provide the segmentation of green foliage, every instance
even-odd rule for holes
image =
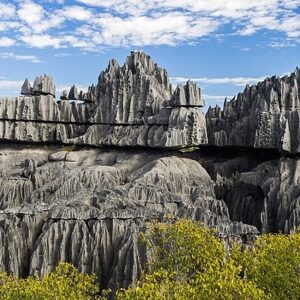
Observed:
[[[76,151],[77,147],[78,146],[74,144],[72,145],[65,145],[62,147],[62,151],[70,152],[75,151]]]
[[[122,290],[117,293],[117,299],[122,300],[137,299],[135,300],[151,299],[155,300],[162,299],[174,299],[178,300],[191,299],[199,300],[210,299],[238,300],[247,299],[260,300],[269,299],[268,295],[251,281],[240,277],[241,266],[236,264],[235,260],[231,257],[221,241],[216,236],[215,231],[206,228],[200,224],[187,220],[181,220],[172,224],[167,224],[153,223],[150,227],[150,239],[146,237],[152,248],[153,256],[153,261],[149,267],[148,273],[144,277],[137,285],[126,290]]]
[[[175,221],[171,216],[168,223],[153,222],[149,227],[147,234],[141,234],[141,241],[145,243],[153,258],[142,279],[127,289],[120,289],[116,295],[116,300],[251,300],[278,300],[286,299],[293,300],[300,299],[300,232],[290,235],[264,235],[258,238],[254,244],[244,250],[235,243],[228,250],[217,236],[214,230],[208,229],[199,223],[188,220]],[[0,299],[19,300],[27,300],[32,299],[43,300],[54,299],[59,300],[76,299],[80,300],[97,299],[111,299],[111,290],[102,291],[102,297],[99,296],[99,290],[95,275],[82,274],[72,265],[65,263],[60,263],[54,272],[41,278],[35,277],[29,277],[25,279],[19,279],[5,273],[0,273]]]
[[[248,280],[252,280],[256,285],[267,293],[271,295],[271,299],[277,300],[282,299],[300,299],[300,233],[297,233],[289,235],[272,235],[270,234],[259,237],[254,246],[241,254],[239,263],[243,266],[244,276]]]
[[[188,153],[193,152],[199,150],[199,147],[185,147],[187,148],[182,148],[177,151],[184,153]]]
[[[96,276],[80,273],[76,268],[69,264],[61,262],[56,268],[55,271],[41,278],[33,277],[29,277],[25,279],[16,278],[3,272],[0,275],[0,299],[11,300],[49,300],[47,299],[64,300],[74,299],[81,300],[96,299],[99,292],[99,288],[96,282]]]

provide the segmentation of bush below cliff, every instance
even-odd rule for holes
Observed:
[[[193,299],[198,300],[211,299],[238,300],[289,299],[300,299],[300,232],[288,235],[263,235],[258,238],[253,245],[245,247],[234,243],[230,244],[230,251],[218,237],[214,230],[206,228],[202,224],[188,220],[180,220],[175,222],[165,223],[154,222],[150,224],[146,234],[142,233],[140,242],[146,244],[152,256],[152,262],[148,265],[142,278],[127,289],[118,290],[115,296],[117,300],[151,300],[174,299],[178,300]],[[15,278],[5,273],[0,273],[0,299],[106,299],[106,296],[98,297],[99,288],[94,275],[88,275],[80,273],[72,265],[65,263],[60,263],[54,272],[41,278],[31,277],[24,279]],[[105,295],[110,292],[104,291]]]

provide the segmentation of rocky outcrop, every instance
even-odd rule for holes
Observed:
[[[225,240],[234,238],[240,242],[248,242],[260,232],[294,232],[300,223],[300,163],[297,157],[285,158],[282,152],[292,154],[299,153],[299,98],[300,70],[282,78],[273,77],[251,87],[247,86],[243,92],[230,101],[225,101],[223,110],[218,107],[209,109],[206,118],[200,109],[204,106],[201,91],[195,83],[189,81],[173,90],[166,71],[153,62],[145,53],[137,51],[130,54],[122,67],[112,59],[107,69],[100,74],[97,85],[91,85],[86,92],[79,91],[74,84],[69,91],[63,91],[60,101],[55,100],[55,88],[51,77],[44,75],[36,79],[32,87],[27,79],[23,84],[20,98],[0,98],[0,267],[19,276],[47,274],[61,261],[71,262],[83,272],[96,273],[102,287],[115,289],[127,286],[140,275],[149,257],[144,245],[139,242],[139,232],[145,230],[147,222],[154,220],[166,221],[170,216],[197,220],[217,229],[218,234]],[[181,154],[173,148],[182,148],[201,145],[199,152]],[[29,146],[23,142],[34,144]]]
[[[168,76],[166,71],[153,62],[149,56],[142,52],[132,52],[122,67],[118,64],[116,60],[111,60],[106,70],[100,74],[97,89],[97,107],[93,118],[94,122],[110,124],[127,124],[142,123],[146,122],[148,117],[155,115],[160,111],[163,106],[164,102],[170,100],[172,95],[172,87],[169,81]]]
[[[75,85],[73,85],[70,90],[69,94],[68,95],[68,100],[79,100],[79,94],[77,89]]]
[[[232,220],[246,223],[254,226],[262,233],[278,232],[289,233],[293,232],[300,226],[300,190],[299,185],[300,175],[299,168],[300,160],[297,158],[287,158],[283,157],[278,159],[272,158],[271,154],[266,161],[261,161],[257,154],[248,152],[248,155],[229,158],[215,157],[211,157],[206,160],[205,165],[210,175],[214,178],[216,197],[225,201],[228,207],[230,216]]]
[[[91,85],[87,92],[79,91],[74,84],[69,92],[63,91],[60,103],[56,103],[54,98],[55,90],[51,77],[44,75],[36,79],[32,89],[27,79],[22,86],[22,93],[25,97],[0,99],[0,115],[3,110],[0,122],[0,139],[12,141],[39,142],[101,146],[140,146],[162,148],[182,148],[207,143],[207,137],[205,117],[199,108],[204,105],[200,90],[195,83],[188,81],[185,86],[178,86],[174,94],[166,70],[161,68],[145,53],[138,51],[132,51],[122,67],[114,60],[110,61],[107,69],[100,74],[97,86]],[[84,102],[73,101],[68,103],[68,100],[80,100]]]
[[[173,106],[184,107],[201,107],[205,106],[204,100],[202,99],[201,95],[201,91],[196,84],[189,80],[185,86],[181,84],[178,85],[172,97],[171,102]]]
[[[78,92],[77,86],[73,85],[70,90],[69,93],[67,90],[63,90],[60,99],[63,100],[78,100],[93,103],[95,103],[96,99],[96,87],[93,85],[89,86],[87,92],[84,92],[81,90]]]
[[[1,195],[0,210],[0,266],[15,274],[25,276],[29,274],[45,274],[51,271],[59,261],[70,261],[82,271],[96,273],[99,277],[102,287],[118,288],[126,286],[140,275],[148,257],[143,245],[138,242],[138,232],[145,227],[146,222],[154,219],[163,220],[171,215],[175,217],[186,217],[201,221],[208,226],[216,227],[222,237],[249,238],[257,233],[257,228],[238,222],[231,222],[225,201],[216,199],[213,182],[203,167],[195,160],[175,156],[171,153],[135,151],[128,152],[124,151],[83,150],[69,152],[56,147],[38,148],[19,146],[3,146],[0,155],[0,164],[2,172],[0,178]]]
[[[32,88],[31,85],[28,79],[25,80],[21,88],[21,94],[26,96],[45,95],[50,95],[55,98],[55,87],[53,82],[53,78],[45,74],[37,78],[36,76],[36,78],[33,84]]]
[[[277,149],[280,151],[291,153],[300,153],[300,130],[299,118],[300,106],[300,71],[298,68],[289,76],[268,78],[262,82],[252,86],[246,86],[245,90],[230,101],[225,101],[223,111],[219,107],[209,108],[206,116],[209,144],[217,146],[240,146],[259,148]]]

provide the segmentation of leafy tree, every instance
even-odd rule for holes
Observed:
[[[212,229],[208,229],[199,223],[188,220],[180,220],[175,222],[161,224],[156,222],[150,224],[148,233],[141,235],[142,240],[147,243],[148,249],[152,254],[152,260],[142,279],[127,289],[120,289],[115,296],[117,300],[209,300],[278,300],[286,299],[293,300],[300,299],[300,233],[288,235],[261,235],[251,247],[244,249],[235,244],[228,250]],[[76,268],[66,263],[60,263],[54,272],[41,278],[35,277],[29,277],[25,279],[19,279],[5,273],[0,273],[0,299],[18,300],[25,299],[47,300],[52,299],[60,300],[75,299],[81,300],[98,299],[110,299],[110,290],[105,291],[99,297],[99,289],[95,275],[89,275],[78,272]]]
[[[225,248],[222,242],[216,235],[215,231],[204,227],[203,225],[187,220],[181,220],[171,224],[153,223],[150,227],[149,236],[145,238],[153,252],[153,261],[150,265],[147,274],[137,285],[126,290],[120,290],[117,294],[118,300],[171,299],[181,300],[188,299],[222,299],[226,300],[241,299],[261,299],[269,299],[268,295],[262,290],[257,287],[252,281],[241,278],[241,266],[236,263]]]
[[[99,292],[99,288],[96,282],[96,276],[81,273],[73,266],[67,263],[62,262],[56,267],[55,271],[41,278],[33,277],[31,276],[25,279],[16,278],[4,272],[0,273],[0,299],[15,300],[25,300],[29,299],[33,300],[46,300],[50,299],[61,300],[72,299],[81,300],[96,299]]]
[[[263,235],[258,238],[254,246],[243,252],[238,259],[240,264],[242,265],[244,276],[248,280],[252,280],[261,289],[271,295],[271,299],[300,299],[300,232],[288,235],[274,234]]]

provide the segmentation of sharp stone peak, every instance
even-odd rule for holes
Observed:
[[[128,55],[122,67],[120,65],[116,59],[110,59],[109,62],[106,72],[116,71],[121,70],[130,70],[134,72],[138,69],[146,71],[151,73],[156,70],[163,71],[167,72],[166,71],[165,69],[159,67],[158,64],[153,61],[150,55],[146,54],[144,51],[140,50],[135,50],[130,52],[130,55]]]

